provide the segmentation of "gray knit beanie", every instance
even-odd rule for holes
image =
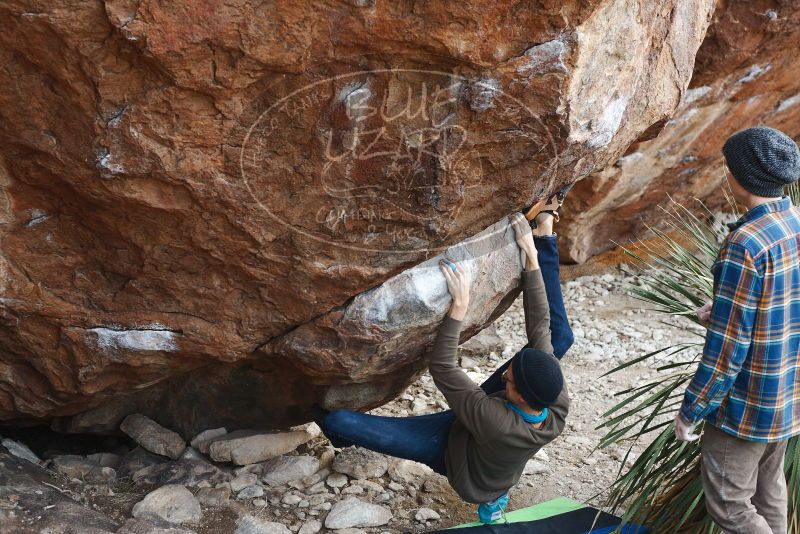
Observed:
[[[737,182],[746,190],[755,195],[766,197],[778,197],[784,195],[784,187],[800,179],[800,151],[796,143],[784,133],[770,127],[754,127],[737,132],[727,139],[722,149],[727,165]]]

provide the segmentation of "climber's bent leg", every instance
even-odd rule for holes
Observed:
[[[568,320],[561,290],[559,254],[557,244],[557,235],[534,236],[534,241],[538,254],[538,258],[543,278],[550,311],[550,318],[551,340],[555,356],[560,359],[567,351],[574,342],[574,337]]]
[[[448,435],[456,415],[450,410],[438,413],[413,417],[387,417],[370,415],[348,410],[334,410],[323,417],[320,426],[333,445],[339,447],[354,445],[369,449],[377,452],[426,464],[439,474],[446,475],[444,459]]]

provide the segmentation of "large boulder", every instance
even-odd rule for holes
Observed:
[[[99,511],[81,505],[59,489],[59,480],[50,471],[5,452],[4,448],[0,446],[0,500],[3,504],[0,508],[0,534],[39,534],[43,532],[79,532],[83,534],[110,534],[117,531],[119,526],[117,522]]]
[[[435,259],[445,253],[465,263],[477,280],[463,336],[466,340],[506,308],[518,289],[519,258],[505,216],[617,159],[634,140],[672,117],[686,92],[714,0],[570,0],[563,2],[466,1],[453,3],[344,2],[308,5],[283,0],[222,5],[184,0],[113,0],[86,2],[20,0],[0,7],[0,220],[0,420],[48,420],[63,431],[114,431],[128,413],[141,413],[188,439],[203,429],[281,427],[309,419],[312,403],[365,409],[395,397],[424,366],[423,355],[450,302]]]
[[[564,206],[564,221],[560,226],[562,257],[581,262],[630,238],[643,236],[646,226],[663,224],[666,219],[659,207],[668,204],[668,194],[673,200],[702,209],[693,199],[702,199],[711,209],[728,206],[721,187],[725,174],[721,148],[728,136],[743,128],[759,125],[775,127],[800,141],[800,14],[796,4],[757,0],[750,2],[720,2],[706,37],[698,53],[690,90],[684,94],[680,107],[654,139],[634,144],[614,164],[594,173],[576,185]]]

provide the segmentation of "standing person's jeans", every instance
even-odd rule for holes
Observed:
[[[754,534],[787,534],[787,491],[783,466],[787,441],[767,443],[743,440],[706,423],[701,440],[701,472],[707,510],[716,523],[726,532]]]
[[[321,428],[334,446],[341,447],[356,445],[381,453],[426,464],[439,474],[446,475],[444,459],[448,435],[456,416],[451,410],[428,415],[409,417],[389,417],[369,415],[349,410],[335,410],[324,416],[320,423]],[[551,340],[556,358],[561,358],[573,343],[573,335],[568,322],[561,292],[559,276],[559,258],[556,240],[554,236],[534,237],[550,310]],[[502,374],[511,362],[510,358],[480,386],[488,395],[504,389]]]

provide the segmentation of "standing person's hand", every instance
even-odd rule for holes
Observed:
[[[697,440],[700,436],[692,432],[694,431],[695,424],[691,424],[684,420],[683,417],[679,411],[676,415],[674,422],[674,432],[678,440],[687,442]]]
[[[446,280],[448,289],[453,301],[449,312],[449,316],[454,319],[459,321],[464,319],[468,308],[471,284],[469,277],[460,266],[450,260],[444,259],[439,262],[440,268]]]
[[[539,269],[538,258],[538,253],[535,247],[531,230],[527,219],[519,212],[509,216],[509,221],[514,230],[516,242],[521,250],[521,256],[522,262],[526,271],[530,271]]]
[[[710,323],[712,307],[713,302],[708,302],[696,311],[697,316],[702,326],[708,327]]]

